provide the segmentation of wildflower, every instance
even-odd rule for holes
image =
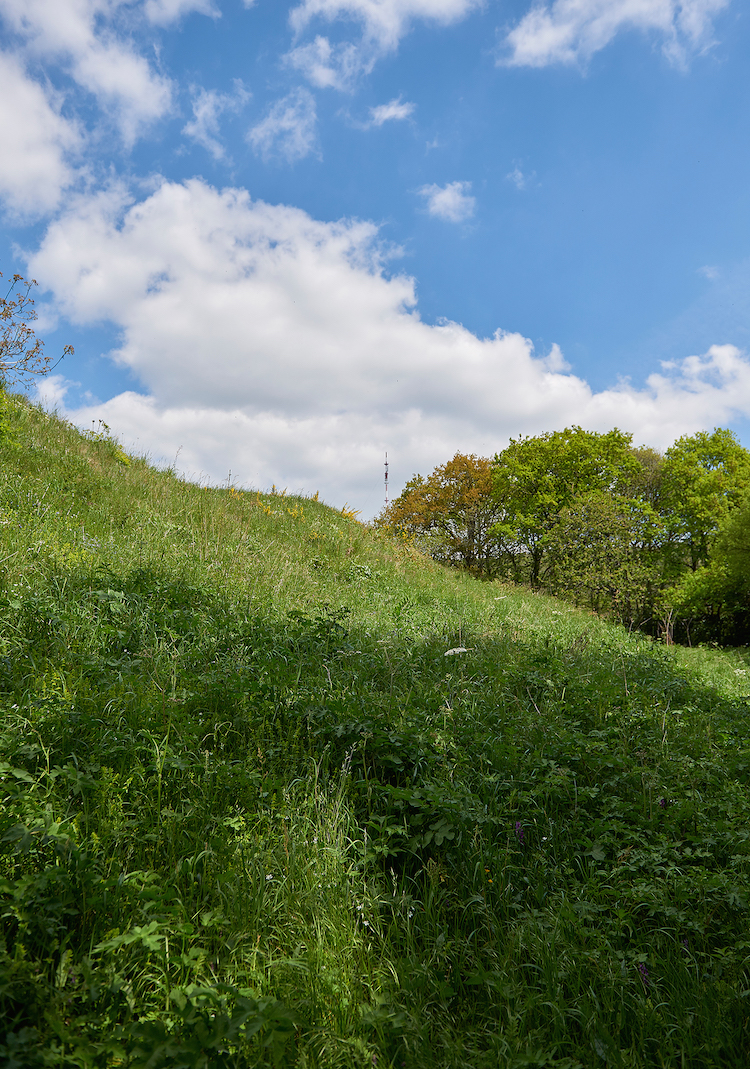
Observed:
[[[667,805],[667,799],[663,797],[661,797],[658,802],[658,804],[661,809],[665,809]]]
[[[273,880],[273,874],[267,874],[266,877],[265,876],[267,882],[269,882]]]
[[[515,826],[515,834],[520,845],[523,846],[524,842],[524,833],[521,821],[516,821]]]
[[[639,962],[637,967],[642,981],[646,989],[650,984],[649,973],[647,967],[644,962]]]

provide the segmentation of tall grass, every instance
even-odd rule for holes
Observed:
[[[0,1061],[10,1066],[242,1067],[741,1066],[749,1061],[748,672],[746,651],[668,650],[548,598],[442,569],[314,499],[198,487],[125,454],[105,432],[86,435],[16,398],[6,398],[0,454],[0,899]]]

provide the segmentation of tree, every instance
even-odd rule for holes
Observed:
[[[503,515],[494,530],[507,554],[516,561],[525,561],[527,577],[535,587],[543,580],[547,540],[563,509],[569,506],[580,494],[595,491],[619,492],[640,475],[642,467],[631,446],[632,435],[615,429],[605,434],[590,432],[575,426],[539,436],[511,439],[509,446],[493,459],[494,495]]]
[[[673,600],[676,608],[695,638],[714,638],[734,644],[746,644],[750,636],[750,491],[739,503],[725,514],[713,540],[707,564],[683,575],[673,592]]]
[[[657,612],[660,616],[663,572],[660,559],[662,523],[649,503],[600,490],[582,494],[561,510],[557,522],[548,536],[546,548],[549,562],[549,574],[546,585],[551,592],[569,598],[575,603],[612,616],[622,623],[642,628]]]
[[[378,525],[394,532],[416,537],[424,549],[437,560],[464,567],[484,576],[493,575],[496,567],[496,538],[490,532],[501,514],[493,496],[492,466],[489,459],[457,453],[451,461],[436,468],[428,478],[416,474],[407,484],[402,493],[376,521]]]
[[[656,510],[660,508],[662,497],[664,457],[661,453],[650,447],[631,447],[631,453],[638,462],[639,468],[634,474],[630,481],[626,493],[633,497],[648,504]]]
[[[33,298],[30,296],[32,287],[37,285],[36,280],[25,280],[21,274],[14,274],[5,296],[0,298],[0,385],[27,384],[33,377],[46,374],[50,369],[50,358],[44,354],[44,343],[36,337],[34,330],[29,324],[37,319]],[[63,352],[63,356],[74,353],[73,346],[67,345]]]
[[[736,507],[750,486],[750,452],[741,446],[733,432],[717,427],[711,434],[704,432],[681,437],[666,452],[663,466],[661,510],[676,552],[675,571],[681,571],[686,565],[693,571],[708,563],[712,540],[732,509]]]

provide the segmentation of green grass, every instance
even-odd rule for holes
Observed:
[[[11,1066],[207,1067],[454,1067],[745,1066],[750,1059],[750,831],[747,651],[665,648],[544,596],[446,571],[316,500],[197,487],[124,454],[108,436],[85,435],[17,398],[8,398],[0,422],[0,1021],[0,1064]]]

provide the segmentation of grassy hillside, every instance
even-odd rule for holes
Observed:
[[[107,435],[86,435],[16,398],[2,400],[0,442],[0,1022],[0,1064],[10,1066],[246,1067],[454,1067],[745,1066],[750,1060],[750,820],[749,659],[744,651],[667,650],[550,599],[446,571],[315,500],[196,487],[126,456]]]

